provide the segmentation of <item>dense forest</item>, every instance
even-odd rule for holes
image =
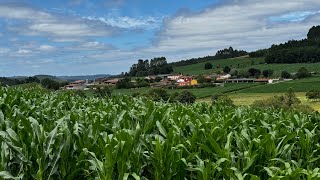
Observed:
[[[164,57],[159,57],[149,60],[144,60],[140,59],[137,64],[133,64],[130,69],[129,73],[126,75],[139,77],[144,76],[151,75],[164,74],[168,74],[172,72],[173,72],[173,70],[172,65],[168,64],[166,58]]]
[[[272,45],[269,49],[258,50],[249,54],[251,58],[252,57],[265,57],[265,62],[268,63],[309,63],[320,62],[320,26],[314,26],[308,31],[307,39],[297,40],[291,40],[283,44],[276,45]]]
[[[176,66],[182,66],[199,63],[208,61],[212,60],[225,59],[238,57],[246,55],[248,55],[248,52],[242,50],[238,50],[234,49],[231,47],[223,49],[222,50],[218,50],[214,56],[208,56],[183,60],[176,62],[170,63],[171,65]]]
[[[21,84],[30,83],[40,83],[40,80],[36,77],[28,77],[24,79],[10,78],[4,77],[0,77],[0,84],[3,86],[12,86]]]

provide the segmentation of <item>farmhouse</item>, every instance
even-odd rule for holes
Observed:
[[[245,78],[242,78],[238,79],[228,79],[223,82],[227,83],[252,83],[256,80],[254,79]]]
[[[231,78],[231,75],[229,74],[221,74],[220,75],[219,74],[217,78],[218,82],[220,80],[225,80]]]
[[[84,90],[87,86],[88,82],[84,80],[79,80],[72,82],[69,84],[65,86],[64,87],[65,90]]]
[[[116,83],[121,79],[116,78],[115,79],[111,79],[104,81],[105,84],[110,85],[116,85]]]
[[[176,80],[181,79],[179,78],[183,75],[179,74],[172,74],[167,76],[168,79],[176,81]]]
[[[255,82],[260,83],[269,83],[270,79],[265,78],[263,79],[255,79],[254,83]]]

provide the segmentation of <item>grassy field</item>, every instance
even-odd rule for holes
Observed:
[[[310,78],[298,80],[296,80],[285,82],[283,82],[275,84],[265,84],[267,85],[253,87],[238,91],[240,93],[281,93],[285,92],[290,88],[291,88],[296,92],[306,92],[312,89],[319,89],[320,87],[320,77],[314,77]]]
[[[263,64],[264,60],[261,58],[257,58],[241,57],[243,58],[223,59],[224,60],[207,61],[213,64],[214,68],[214,69],[209,70],[205,70],[204,68],[204,64],[208,62],[194,64],[185,66],[178,67],[174,67],[174,72],[192,75],[206,74],[215,73],[222,70],[223,67],[228,66],[239,71],[246,71],[250,68],[256,68],[261,70],[262,71],[267,69],[271,69],[274,70],[274,74],[275,78],[280,76],[282,71],[287,71],[291,73],[297,72],[299,68],[304,67],[308,69],[309,71],[314,72],[320,72],[320,63],[310,63],[288,64]],[[220,68],[217,68],[218,65],[220,65]]]
[[[209,97],[215,94],[221,93],[225,93],[229,92],[238,91],[242,89],[244,89],[252,87],[259,86],[259,84],[252,84],[244,83],[241,83],[237,84],[228,84],[224,87],[214,87],[198,88],[188,89],[188,91],[189,91],[196,95],[197,98],[202,98]],[[136,93],[144,94],[149,92],[152,88],[148,87],[144,88],[128,89],[117,89],[116,88],[115,93],[129,95]],[[185,90],[186,89],[168,89],[168,91],[170,94],[176,92],[181,92]]]
[[[225,66],[229,66],[233,68],[238,68],[238,63],[240,68],[247,68],[252,66],[252,63],[257,64],[263,63],[265,61],[261,58],[250,58],[244,57],[240,58],[235,58],[229,59],[217,60],[207,61],[213,64],[213,69],[209,70],[205,70],[204,67],[204,66],[206,62],[195,64],[184,66],[178,67],[174,67],[174,72],[186,74],[191,75],[208,74],[212,73],[216,73],[217,71],[221,71]],[[219,67],[220,65],[220,68],[216,68]]]

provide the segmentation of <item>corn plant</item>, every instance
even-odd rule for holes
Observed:
[[[203,103],[187,104],[156,102],[143,97],[136,98],[115,95],[108,97],[80,97],[68,92],[50,92],[37,88],[32,89],[12,88],[0,88],[0,179],[100,179],[104,180],[123,179],[204,179],[320,179],[320,134],[319,123],[320,117],[318,113],[308,114],[278,109],[258,109],[247,107],[237,107],[220,104],[211,105]]]

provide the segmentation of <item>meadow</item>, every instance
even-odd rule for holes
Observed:
[[[178,73],[181,73],[189,75],[196,75],[216,73],[222,71],[225,66],[228,66],[235,70],[239,71],[238,72],[242,71],[246,71],[250,68],[253,68],[260,69],[261,71],[269,69],[275,70],[273,76],[276,77],[280,77],[282,71],[287,71],[290,73],[294,73],[298,71],[301,67],[305,67],[306,68],[311,72],[319,72],[320,67],[320,63],[308,63],[286,64],[265,64],[263,58],[254,58],[244,57],[241,57],[237,58],[217,60],[214,60],[206,62],[200,63],[184,66],[178,67],[174,67],[174,71]],[[204,65],[209,62],[213,64],[213,69],[207,70],[204,69]]]
[[[244,89],[246,89],[252,87],[258,86],[261,84],[251,84],[245,83],[233,84],[229,83],[231,84],[226,84],[225,87],[210,87],[200,88],[180,89],[167,89],[167,92],[170,94],[177,92],[181,92],[187,90],[191,92],[198,98],[203,98],[210,97],[215,94],[227,93],[228,92],[238,91]],[[114,89],[114,93],[116,94],[125,95],[132,95],[137,93],[142,94],[146,94],[153,88],[149,87],[144,87],[144,88],[124,89]]]
[[[291,81],[278,83],[272,84],[266,84],[262,86],[251,87],[243,90],[239,90],[238,93],[282,93],[286,92],[289,88],[291,88],[296,92],[305,92],[309,91],[313,89],[320,89],[320,77],[313,77],[311,78],[299,79]]]
[[[212,106],[206,103],[196,103],[191,105],[155,102],[145,98],[134,98],[127,96],[115,96],[107,98],[80,97],[69,92],[50,92],[40,89],[0,88],[0,177],[4,179],[101,179],[105,180],[120,179],[202,179],[316,179],[320,179],[320,150],[319,140],[320,134],[319,121],[320,117],[319,113],[307,114],[271,109],[258,109],[247,107]]]

